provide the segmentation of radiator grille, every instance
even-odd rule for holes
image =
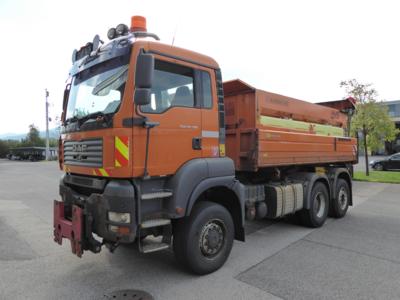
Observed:
[[[103,143],[102,139],[89,139],[91,140],[73,141],[64,141],[64,163],[70,165],[84,166],[93,167],[102,167],[103,163]]]

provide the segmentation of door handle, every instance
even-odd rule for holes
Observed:
[[[199,137],[194,137],[192,140],[192,148],[195,150],[201,150],[202,148],[202,139]]]

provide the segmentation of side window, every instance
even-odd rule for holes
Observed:
[[[194,82],[194,73],[193,69],[183,66],[174,64],[159,60],[155,60],[155,69],[152,89],[151,90],[151,104],[141,107],[141,111],[147,113],[161,113],[174,106],[187,107],[195,107],[195,102],[193,90]]]
[[[204,71],[201,71],[201,77],[200,75],[201,81],[202,90],[203,102],[203,107],[206,108],[211,108],[212,106],[212,98],[211,85],[211,81],[209,73]]]
[[[400,155],[393,155],[392,158],[392,160],[397,160],[395,161],[400,160]]]

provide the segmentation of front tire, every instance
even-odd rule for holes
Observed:
[[[177,260],[192,272],[201,275],[207,274],[215,271],[221,267],[227,259],[231,251],[234,237],[234,226],[232,218],[228,210],[224,207],[216,203],[206,201],[202,201],[195,205],[190,216],[176,221],[174,224],[173,248]]]
[[[377,171],[384,171],[384,168],[382,164],[378,163],[374,165],[374,169]]]
[[[322,182],[316,182],[313,187],[311,193],[310,205],[310,209],[304,209],[299,212],[300,217],[303,224],[308,227],[315,228],[321,227],[325,222],[327,218],[329,209],[329,196],[327,188]]]

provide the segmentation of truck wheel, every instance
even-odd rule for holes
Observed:
[[[340,218],[344,217],[348,209],[349,205],[350,195],[350,191],[349,186],[346,180],[339,178],[336,185],[336,199],[333,199],[331,205],[330,212],[330,216],[336,218]]]
[[[321,181],[314,184],[311,192],[310,209],[305,209],[300,212],[300,216],[302,223],[306,226],[313,228],[321,227],[327,219],[329,208],[329,196],[328,191],[325,185]]]
[[[174,252],[177,260],[191,271],[200,275],[207,274],[215,271],[221,267],[227,259],[231,251],[234,237],[234,226],[232,218],[230,214],[226,208],[218,204],[212,202],[202,201],[195,205],[190,216],[176,221],[174,224],[173,243]]]

